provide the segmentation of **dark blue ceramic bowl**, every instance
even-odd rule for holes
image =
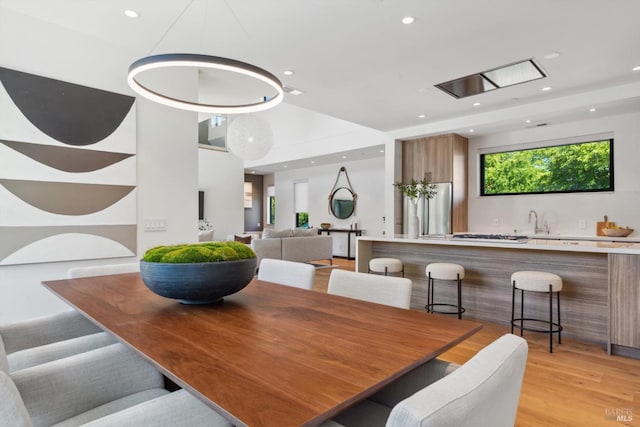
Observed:
[[[246,287],[255,275],[257,263],[257,258],[240,260],[205,263],[187,263],[183,264],[169,263],[160,263],[140,261],[140,272],[142,280],[149,289],[160,296],[176,299],[185,304],[204,304],[219,301],[225,296],[237,292]]]

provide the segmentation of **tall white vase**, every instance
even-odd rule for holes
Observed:
[[[408,237],[413,239],[417,239],[419,235],[419,219],[417,215],[417,202],[413,200],[408,203],[408,213],[407,217],[408,223]]]

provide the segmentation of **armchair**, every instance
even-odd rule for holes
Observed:
[[[58,314],[32,319],[11,324],[0,325],[0,339],[3,343],[7,357],[9,373],[15,371],[103,346],[114,343],[115,339],[110,335],[102,331],[76,311],[69,310]]]
[[[0,418],[13,426],[84,426],[132,426],[136,425],[153,426],[187,425],[192,426],[231,426],[221,416],[183,390],[171,393],[163,387],[163,376],[145,361],[121,344],[113,344],[91,351],[19,371],[9,375],[0,369]],[[0,352],[0,362],[5,353]]]
[[[4,343],[5,350],[8,355],[8,370],[12,372],[108,345],[116,342],[113,337],[96,326],[75,310],[70,310],[61,313],[11,324],[0,325],[0,338]],[[139,263],[129,263],[91,266],[74,268],[68,270],[67,274],[69,278],[79,278],[93,276],[135,272],[139,271]]]
[[[406,374],[368,399],[339,414],[321,427],[357,426],[418,427],[437,426],[441,427],[502,426],[514,426],[528,351],[527,341],[518,336],[506,334],[483,349],[465,364],[457,367],[437,359],[427,363]]]
[[[41,426],[49,426],[59,423],[63,426],[79,425],[159,396],[169,393],[164,387],[163,376],[145,361],[121,344],[112,344],[108,346],[18,371],[9,375],[22,397],[22,402],[34,427]]]

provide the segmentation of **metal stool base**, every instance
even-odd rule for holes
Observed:
[[[551,323],[552,327],[551,329],[547,328],[548,329],[538,329],[530,327],[525,326],[521,328],[518,323],[526,322],[530,321],[543,323],[549,326],[549,321],[540,319],[530,318],[516,318],[510,323],[514,328],[521,329],[521,332],[525,330],[527,331],[543,333],[558,333],[563,330],[562,326],[557,323],[553,322]],[[557,327],[554,330],[553,327]]]
[[[553,354],[553,334],[558,333],[558,344],[561,344],[561,333],[563,329],[560,319],[560,291],[552,292],[552,285],[549,285],[549,298],[549,320],[533,318],[525,318],[523,317],[515,318],[515,303],[516,287],[516,283],[512,282],[512,302],[511,333],[513,334],[515,328],[520,329],[520,337],[525,330],[538,333],[545,333],[549,334],[549,352]],[[547,329],[537,328],[523,325],[525,321],[530,322],[536,322],[548,325]],[[524,315],[524,294],[525,290],[520,289],[520,316]],[[553,295],[555,292],[557,299],[556,310],[557,308],[557,322],[553,322]],[[535,291],[527,291],[530,292],[537,292]]]
[[[458,306],[454,304],[434,303],[430,304],[425,305],[425,309],[430,313],[435,313],[451,315],[456,315],[464,313],[467,310],[463,307],[460,307],[461,311],[458,311]],[[446,311],[434,310],[433,306],[444,306],[451,307],[455,309],[455,311]]]
[[[459,276],[455,279],[457,286],[457,304],[438,303],[434,303],[434,287],[435,279],[430,276],[430,273],[428,277],[427,296],[427,304],[424,306],[428,313],[435,313],[451,315],[457,315],[458,319],[461,319],[461,315],[467,310],[461,304],[462,299],[461,294],[461,280]],[[455,308],[455,311],[446,311],[434,310],[434,306],[444,306],[451,307]],[[442,279],[437,279],[438,280],[444,280]]]

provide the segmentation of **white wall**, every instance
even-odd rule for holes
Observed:
[[[0,267],[0,323],[20,320],[64,310],[67,306],[41,286],[41,281],[64,278],[68,269],[75,266],[106,264],[136,261],[145,249],[157,244],[197,240],[197,191],[198,185],[197,164],[197,114],[162,107],[143,100],[137,100],[137,147],[138,257],[5,266]],[[122,50],[105,44],[99,40],[82,37],[46,23],[27,19],[4,9],[0,18],[0,50],[4,67],[121,93],[131,94],[126,85],[126,71],[131,61]],[[145,218],[163,218],[167,220],[167,232],[145,232],[139,227]],[[188,91],[192,87],[189,81],[166,82]],[[33,28],[38,28],[47,34],[46,44],[41,38],[33,37]]]
[[[299,107],[283,103],[272,109],[257,114],[263,119],[271,124],[274,140],[274,145],[265,157],[256,161],[249,161],[244,164],[247,169],[255,165],[266,165],[345,151],[350,150],[387,144],[393,142],[392,138],[386,133],[349,122]]]
[[[205,202],[204,213],[206,218],[215,230],[214,240],[225,240],[229,235],[240,234],[244,231],[243,190],[244,174],[243,161],[228,152],[206,149],[199,149],[199,173],[199,189],[205,191]]]
[[[365,230],[366,235],[382,236],[383,227],[382,218],[385,214],[385,189],[384,158],[371,159],[347,162],[339,164],[312,167],[275,173],[276,207],[276,223],[274,228],[279,229],[292,228],[295,224],[295,218],[293,194],[294,181],[307,180],[309,188],[309,226],[318,227],[323,222],[332,223],[334,227],[349,227],[354,220],[358,222],[358,227]],[[341,166],[345,167],[354,190],[358,196],[356,216],[345,220],[339,220],[329,214],[328,209],[328,197],[333,186]],[[342,174],[340,183],[344,182],[344,174]]]
[[[361,228],[370,228],[369,233],[383,234],[382,216],[386,217],[387,234],[393,234],[394,216],[399,216],[394,214],[394,189],[392,184],[402,175],[395,172],[395,167],[401,154],[395,141],[389,134],[292,105],[281,104],[274,109],[258,113],[265,120],[271,124],[274,137],[274,146],[265,157],[256,161],[245,163],[245,167],[250,168],[254,165],[262,165],[282,162],[362,148],[383,145],[386,154],[375,161],[379,163],[371,173],[374,177],[371,183],[380,183],[375,193],[376,203],[375,213],[367,214],[365,218],[360,218],[362,211],[358,210],[358,220]],[[351,163],[347,162],[329,167],[328,178],[331,182],[319,189],[309,186],[310,199],[322,200],[321,206],[310,207],[310,224],[317,226],[322,222],[331,222],[327,210],[327,193],[331,188],[341,165]],[[294,207],[288,205],[289,193],[293,189],[283,189],[279,184],[279,179],[275,177],[277,211],[275,228],[287,228],[292,226],[294,220],[288,216],[284,217],[279,214],[284,210],[291,212]],[[300,171],[279,172],[275,175],[282,177],[291,175],[298,179],[304,179],[318,167],[310,167]],[[351,221],[341,221],[335,225],[348,227]],[[267,186],[272,184],[265,181],[265,196]],[[280,203],[282,197],[288,198]],[[282,196],[283,190],[288,195]],[[383,207],[378,210],[378,203]],[[317,220],[318,215],[323,219]],[[352,172],[348,169],[350,177]]]
[[[595,235],[596,222],[601,221],[604,214],[619,225],[628,226],[637,230],[632,236],[640,236],[640,169],[637,164],[640,157],[640,114],[636,113],[594,119],[519,131],[500,133],[488,136],[470,139],[469,158],[469,230],[477,232],[530,232],[531,227],[528,223],[528,214],[531,209],[536,210],[540,219],[548,222],[551,234],[580,235]],[[615,192],[479,197],[478,169],[479,159],[478,150],[484,148],[597,134],[613,131],[614,139],[614,172]],[[578,226],[579,220],[586,220],[586,228],[581,230]],[[496,219],[499,225],[493,225]]]

